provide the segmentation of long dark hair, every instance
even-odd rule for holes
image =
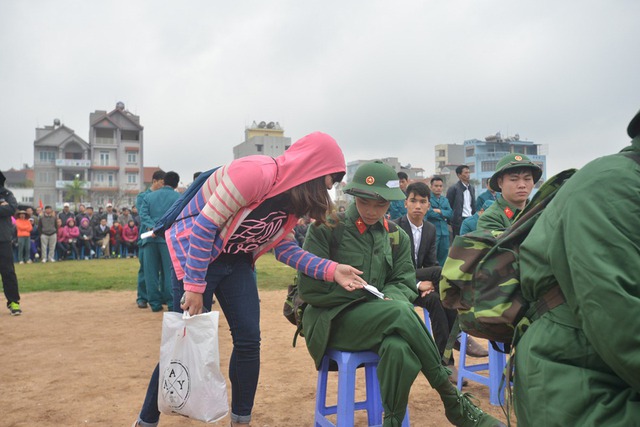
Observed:
[[[293,214],[299,218],[306,215],[313,219],[319,224],[324,223],[326,215],[331,209],[333,205],[332,201],[328,193],[325,182],[325,176],[321,176],[294,187],[289,190],[290,199],[289,203]]]

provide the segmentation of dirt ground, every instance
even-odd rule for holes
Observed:
[[[162,314],[136,308],[134,292],[105,292],[92,293],[60,292],[29,293],[22,296],[23,316],[13,317],[6,311],[0,312],[0,426],[130,426],[136,418],[144,397],[150,375],[158,359]],[[317,374],[302,340],[295,349],[291,345],[294,328],[280,314],[286,291],[261,292],[262,352],[261,376],[252,419],[252,427],[312,426]],[[409,406],[411,425],[416,426],[449,426],[437,394],[429,387],[425,378],[420,375],[413,387]],[[481,407],[493,415],[504,420],[501,408],[489,405],[487,386],[471,383],[464,389],[478,398]],[[222,371],[226,374],[231,342],[226,320],[220,315],[220,350]],[[197,426],[203,423],[178,417],[162,416],[162,426]],[[356,417],[356,425],[366,425],[366,417],[362,414]],[[228,426],[230,418],[226,417],[213,425]],[[359,390],[365,387],[359,377]],[[332,389],[333,400],[337,390]]]

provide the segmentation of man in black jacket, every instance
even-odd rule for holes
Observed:
[[[459,235],[461,225],[464,220],[475,213],[475,189],[470,183],[470,171],[468,165],[461,165],[456,168],[456,175],[460,178],[458,182],[447,190],[446,196],[453,211],[453,215],[451,219],[451,224],[453,231],[453,236]]]
[[[412,260],[416,269],[417,285],[419,296],[413,303],[417,306],[426,308],[429,313],[434,340],[442,357],[457,314],[456,310],[446,309],[442,306],[439,296],[438,284],[440,279],[441,268],[438,264],[436,254],[436,229],[434,225],[424,219],[429,208],[430,190],[428,186],[422,182],[411,183],[407,188],[405,204],[407,210],[407,214],[398,219],[397,223],[409,236],[411,243]],[[484,356],[484,352],[479,344],[472,340],[468,344],[467,354]],[[457,383],[457,372],[452,359],[442,362],[452,370],[451,382]]]
[[[13,253],[11,243],[13,231],[11,218],[17,210],[17,202],[12,192],[5,188],[4,185],[6,178],[0,171],[0,274],[2,281],[4,293],[7,300],[7,307],[10,311],[12,315],[20,315],[22,312],[19,305],[20,297],[18,287],[18,283],[14,267]]]

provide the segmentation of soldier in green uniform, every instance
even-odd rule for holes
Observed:
[[[518,214],[526,205],[529,196],[535,184],[540,178],[542,174],[542,169],[523,154],[512,153],[505,156],[498,162],[496,171],[491,178],[489,184],[494,191],[501,192],[502,197],[499,198],[478,218],[477,230],[504,230],[510,226]]]
[[[335,218],[333,223],[310,227],[304,245],[305,249],[319,256],[350,264],[362,271],[365,281],[385,295],[382,300],[355,283],[343,287],[335,283],[323,282],[299,274],[299,288],[301,296],[308,304],[303,319],[304,336],[309,351],[318,368],[327,348],[351,351],[373,350],[379,354],[378,376],[384,410],[384,426],[400,426],[404,417],[411,386],[419,372],[423,373],[433,388],[440,394],[448,420],[457,426],[494,426],[503,424],[476,407],[449,382],[449,371],[442,365],[439,352],[423,321],[415,311],[412,302],[417,298],[415,270],[411,258],[410,240],[404,231],[383,218],[391,200],[402,200],[405,196],[399,187],[395,170],[379,162],[363,164],[356,172],[352,181],[345,188],[345,192],[354,196],[356,201],[347,208],[344,218]],[[332,247],[332,234],[337,221],[343,221],[341,239]]]
[[[640,426],[640,286],[640,142],[640,112],[627,127],[632,143],[620,153],[599,158],[587,164],[564,185],[543,213],[520,248],[521,284],[524,297],[532,302],[559,287],[566,302],[544,314],[532,323],[516,346],[515,369],[515,408],[519,426]]]

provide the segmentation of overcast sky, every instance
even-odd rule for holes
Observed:
[[[133,113],[139,115],[144,129],[145,166],[160,166],[165,170],[177,170],[188,183],[193,171],[206,169],[233,160],[232,147],[244,140],[244,129],[254,121],[278,121],[293,141],[318,129],[336,137],[348,160],[392,157],[434,173],[434,144],[457,143],[502,131],[503,136],[519,133],[521,137],[547,146],[548,176],[564,168],[579,167],[595,157],[615,152],[627,145],[626,125],[640,107],[640,1],[615,1],[425,1],[252,1],[226,2],[209,0],[171,1],[2,0],[0,6],[0,170],[32,163],[35,128],[51,124],[56,117],[88,142],[89,114],[96,110],[112,111],[119,100]]]

